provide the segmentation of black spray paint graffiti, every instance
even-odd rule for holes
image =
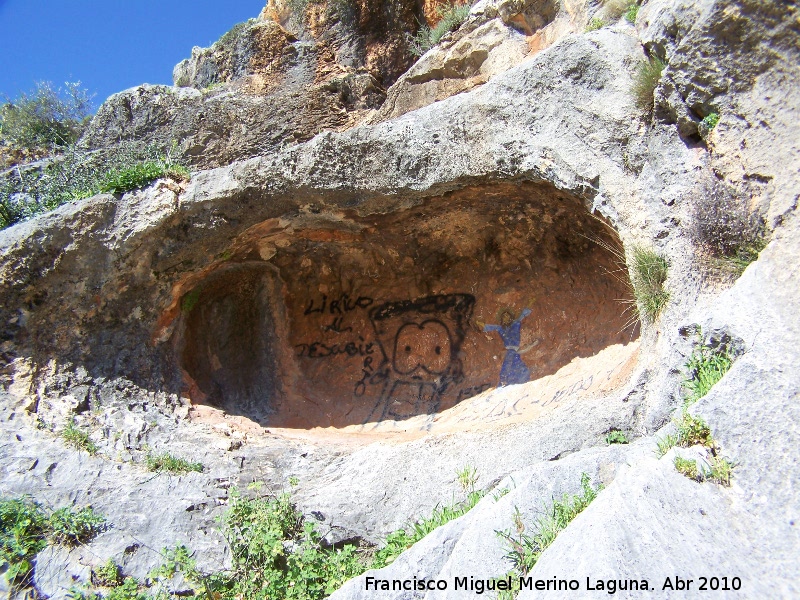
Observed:
[[[374,303],[374,299],[363,296],[353,299],[346,293],[341,293],[337,299],[329,299],[327,295],[323,294],[318,304],[313,298],[309,300],[304,313],[307,316],[315,313],[337,315],[343,315],[357,309],[365,309]]]
[[[304,316],[315,315],[333,315],[332,323],[321,326],[321,330],[326,333],[346,333],[354,331],[351,326],[343,326],[343,321],[347,313],[359,309],[364,310],[374,303],[374,299],[364,296],[359,296],[354,300],[346,293],[342,293],[335,299],[330,299],[324,293],[318,303],[310,298],[304,312]],[[297,356],[301,357],[318,359],[345,355],[349,357],[360,356],[365,356],[373,353],[374,342],[365,342],[363,336],[358,336],[358,340],[334,343],[319,341],[294,345],[298,351]]]
[[[379,399],[363,423],[388,419],[402,419],[421,414],[431,414],[438,411],[441,399],[448,389],[464,380],[460,351],[475,302],[474,296],[467,294],[449,294],[404,301],[389,302],[370,309],[369,314],[381,352],[380,362],[376,364],[373,356],[365,357],[362,370],[362,377],[353,390],[356,396],[363,396],[368,385],[380,385]]]

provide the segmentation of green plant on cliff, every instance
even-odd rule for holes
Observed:
[[[602,489],[602,485],[594,488],[587,473],[581,475],[581,492],[574,495],[566,494],[559,500],[553,500],[552,504],[546,508],[544,515],[537,520],[534,533],[526,534],[526,527],[518,510],[514,517],[514,531],[500,531],[496,533],[506,541],[508,548],[507,557],[512,561],[513,569],[509,574],[512,578],[512,583],[516,584],[515,589],[502,591],[498,595],[498,599],[509,600],[515,597],[519,591],[519,577],[526,576],[535,565],[545,549],[551,545],[561,531],[594,500]]]
[[[471,7],[470,3],[456,3],[450,2],[440,6],[436,10],[440,19],[436,25],[432,28],[426,25],[422,25],[415,35],[407,37],[409,51],[413,56],[420,57],[439,42],[444,35],[459,28],[468,18]]]
[[[612,430],[607,433],[605,440],[608,445],[617,444],[627,444],[630,442],[624,432],[617,430]]]
[[[146,464],[149,471],[160,473],[179,474],[184,474],[190,472],[203,472],[203,465],[199,462],[193,462],[165,452],[157,454],[153,453],[148,453],[146,457]]]
[[[629,5],[627,9],[624,14],[626,20],[631,23],[635,23],[640,7],[638,4],[634,3],[634,4]]]
[[[101,152],[84,152],[72,146],[63,149],[61,154],[37,168],[15,168],[12,174],[0,179],[0,229],[36,215],[56,208],[68,202],[87,198],[100,193],[119,193],[149,184],[153,179],[164,177],[180,181],[188,179],[189,173],[176,157],[176,147],[167,150],[151,145],[144,145],[134,142],[123,142]]]
[[[55,88],[51,82],[38,82],[33,92],[20,94],[17,98],[0,105],[0,140],[14,147],[28,150],[41,149],[52,150],[70,145],[77,140],[91,113],[91,97],[79,82],[66,82],[64,88]]]
[[[465,500],[447,505],[439,505],[434,508],[430,516],[418,519],[405,528],[396,531],[388,535],[384,546],[375,553],[371,568],[376,569],[382,568],[394,561],[400,554],[437,528],[469,512],[484,496],[486,492],[475,489],[478,479],[477,468],[470,466],[466,466],[457,472],[457,478],[466,496]]]
[[[34,567],[34,557],[46,546],[48,541],[57,544],[71,546],[89,541],[105,527],[105,518],[88,507],[77,510],[71,507],[65,507],[52,511],[45,509],[42,505],[28,497],[20,498],[2,498],[0,500],[0,564],[8,565],[4,576],[12,589],[21,589],[30,585]]]
[[[689,231],[701,264],[711,271],[730,277],[739,277],[748,265],[755,261],[768,242],[769,232],[764,219],[758,211],[751,208],[748,197],[739,193],[732,187],[721,181],[715,181],[704,184],[696,195],[691,207],[691,222]]]
[[[664,288],[668,273],[669,265],[667,259],[662,255],[651,249],[641,246],[634,246],[631,253],[630,276],[639,316],[644,318],[646,322],[653,323],[664,309],[670,297],[669,292]]]
[[[104,181],[100,185],[100,191],[106,193],[122,193],[144,187],[157,179],[167,177],[178,181],[189,180],[189,171],[181,165],[175,165],[162,160],[139,163],[110,170],[106,173]]]
[[[707,394],[710,390],[724,375],[732,367],[733,359],[729,351],[723,349],[713,350],[699,343],[695,348],[686,364],[686,376],[682,385],[687,394],[685,402],[688,406]]]
[[[691,479],[697,480],[699,474],[698,472],[697,461],[693,459],[686,459],[680,456],[676,455],[674,459],[674,465],[677,471],[688,478]]]
[[[61,432],[61,436],[66,444],[76,449],[85,451],[94,456],[99,449],[95,443],[89,438],[89,434],[78,427],[73,420],[69,420],[67,424]]]
[[[720,116],[717,112],[712,112],[702,119],[698,127],[698,130],[701,136],[705,139],[716,126],[720,120]]]
[[[631,91],[633,96],[635,105],[639,108],[645,111],[652,111],[654,102],[654,93],[661,76],[666,64],[656,57],[651,57],[639,65],[634,78],[634,83]]]
[[[357,546],[347,544],[338,549],[325,544],[312,522],[306,521],[291,501],[288,494],[250,499],[242,498],[235,490],[231,495],[229,508],[221,520],[222,532],[230,546],[232,563],[229,571],[199,577],[206,598],[235,598],[245,600],[264,598],[265,590],[269,590],[269,598],[280,599],[314,600],[324,598],[340,587],[344,582],[367,569]]]
[[[595,31],[601,29],[605,26],[605,22],[601,19],[597,17],[595,17],[590,20],[585,29],[586,33],[587,32]]]

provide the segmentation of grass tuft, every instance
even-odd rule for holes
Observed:
[[[625,19],[632,24],[635,23],[640,7],[638,4],[631,4],[627,9],[624,14]]]
[[[685,380],[682,384],[687,393],[685,400],[687,406],[692,404],[707,394],[710,390],[724,375],[732,367],[733,359],[729,352],[724,350],[714,351],[704,345],[698,345],[693,351],[686,365],[687,372]]]
[[[669,265],[667,259],[653,250],[640,246],[633,246],[630,269],[631,281],[639,315],[648,323],[653,323],[661,313],[670,299],[669,293],[664,287],[668,274]]]
[[[705,421],[700,417],[693,416],[683,409],[680,417],[676,423],[678,430],[678,445],[685,447],[689,447],[693,445],[702,445],[710,448],[714,446],[714,441],[709,427]]]
[[[182,458],[176,457],[166,452],[159,454],[148,453],[146,457],[146,463],[149,471],[160,473],[183,474],[190,472],[203,472],[203,465],[199,462],[192,462]]]
[[[509,549],[506,556],[513,562],[513,569],[509,574],[515,584],[515,589],[498,593],[498,600],[513,599],[519,591],[519,577],[526,576],[536,564],[541,555],[553,542],[561,531],[596,498],[603,486],[592,487],[588,474],[583,473],[581,477],[581,493],[574,495],[565,494],[561,500],[555,500],[536,524],[536,531],[531,536],[525,533],[526,528],[517,509],[514,519],[515,532],[496,532],[508,543]]]
[[[382,568],[390,564],[403,552],[437,528],[469,512],[484,496],[483,491],[469,491],[466,499],[462,502],[451,505],[437,506],[430,516],[419,520],[411,524],[408,528],[398,530],[388,535],[384,546],[376,552],[371,568],[376,569]]]
[[[70,420],[62,431],[61,436],[67,445],[79,450],[87,451],[90,455],[95,455],[99,450],[96,444],[89,438],[89,434],[78,427],[73,420]]]
[[[690,479],[699,480],[699,474],[696,460],[692,459],[686,459],[676,455],[673,462],[677,471]]]
[[[656,440],[657,448],[656,454],[658,458],[665,456],[671,449],[679,444],[679,438],[677,434],[666,434],[665,436]]]
[[[704,472],[703,475],[704,479],[711,481],[726,487],[730,487],[731,478],[734,465],[724,457],[716,456],[710,460],[710,469]]]
[[[676,455],[674,461],[674,465],[677,471],[688,478],[700,482],[709,481],[727,487],[731,486],[730,485],[734,465],[724,457],[716,456],[712,457],[708,467],[700,467],[695,459],[686,459]]]
[[[652,112],[654,101],[654,92],[663,72],[665,65],[658,57],[651,57],[639,66],[636,73],[632,90],[635,105],[642,110],[648,112]]]

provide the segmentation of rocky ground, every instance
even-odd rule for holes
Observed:
[[[30,496],[51,507],[90,505],[106,516],[109,527],[91,542],[70,550],[50,545],[36,558],[36,593],[60,599],[109,558],[140,579],[161,562],[160,549],[185,542],[208,572],[226,567],[231,556],[216,522],[235,489],[260,481],[268,492],[290,489],[299,507],[331,541],[360,540],[381,545],[387,534],[462,494],[456,471],[474,466],[486,496],[467,514],[434,531],[384,569],[350,580],[332,598],[474,598],[476,592],[454,590],[454,577],[490,579],[509,572],[508,544],[496,531],[511,531],[517,519],[531,526],[554,498],[579,492],[583,472],[605,489],[549,546],[529,574],[535,579],[576,579],[581,591],[551,592],[548,597],[590,597],[595,580],[646,580],[659,597],[693,597],[702,591],[661,589],[667,578],[740,577],[742,599],[800,595],[800,488],[793,467],[800,442],[798,286],[800,166],[799,17],[796,5],[778,2],[649,0],[631,22],[612,19],[595,3],[480,1],[462,26],[410,67],[370,35],[368,13],[356,37],[310,17],[298,19],[274,4],[219,46],[197,50],[175,70],[178,88],[139,87],[114,96],[102,107],[82,143],[96,149],[119,137],[188,140],[193,179],[179,186],[165,181],[119,197],[104,195],[69,204],[0,232],[1,493]],[[674,455],[710,461],[707,447],[675,448],[659,458],[656,444],[673,431],[685,394],[686,364],[699,345],[731,349],[733,368],[688,411],[708,422],[719,453],[734,464],[731,486],[692,480],[675,470]],[[716,180],[745,197],[769,226],[769,244],[739,278],[718,274],[697,242],[698,209]],[[616,248],[650,247],[667,258],[669,302],[659,317],[625,329],[628,287],[613,278]],[[531,309],[518,349],[531,368],[531,382],[496,388],[505,348],[483,326],[499,322],[503,308]],[[651,110],[637,104],[631,90],[648,53],[666,62]],[[366,577],[450,581],[448,591],[379,593],[366,589]],[[144,457],[155,449],[202,462],[204,470],[178,476],[148,472]],[[95,456],[65,445],[59,433],[73,418],[100,449]],[[631,444],[606,444],[610,431],[623,431]],[[711,112],[720,116],[712,132],[702,124]],[[598,14],[610,24],[585,32]]]

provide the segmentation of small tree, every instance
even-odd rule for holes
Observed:
[[[91,114],[91,98],[87,91],[81,87],[80,82],[66,83],[64,88],[56,89],[51,82],[38,82],[34,91],[29,94],[23,93],[16,99],[0,105],[0,140],[17,147],[31,150],[39,148],[52,149],[69,145],[77,140],[81,133],[84,125]]]

